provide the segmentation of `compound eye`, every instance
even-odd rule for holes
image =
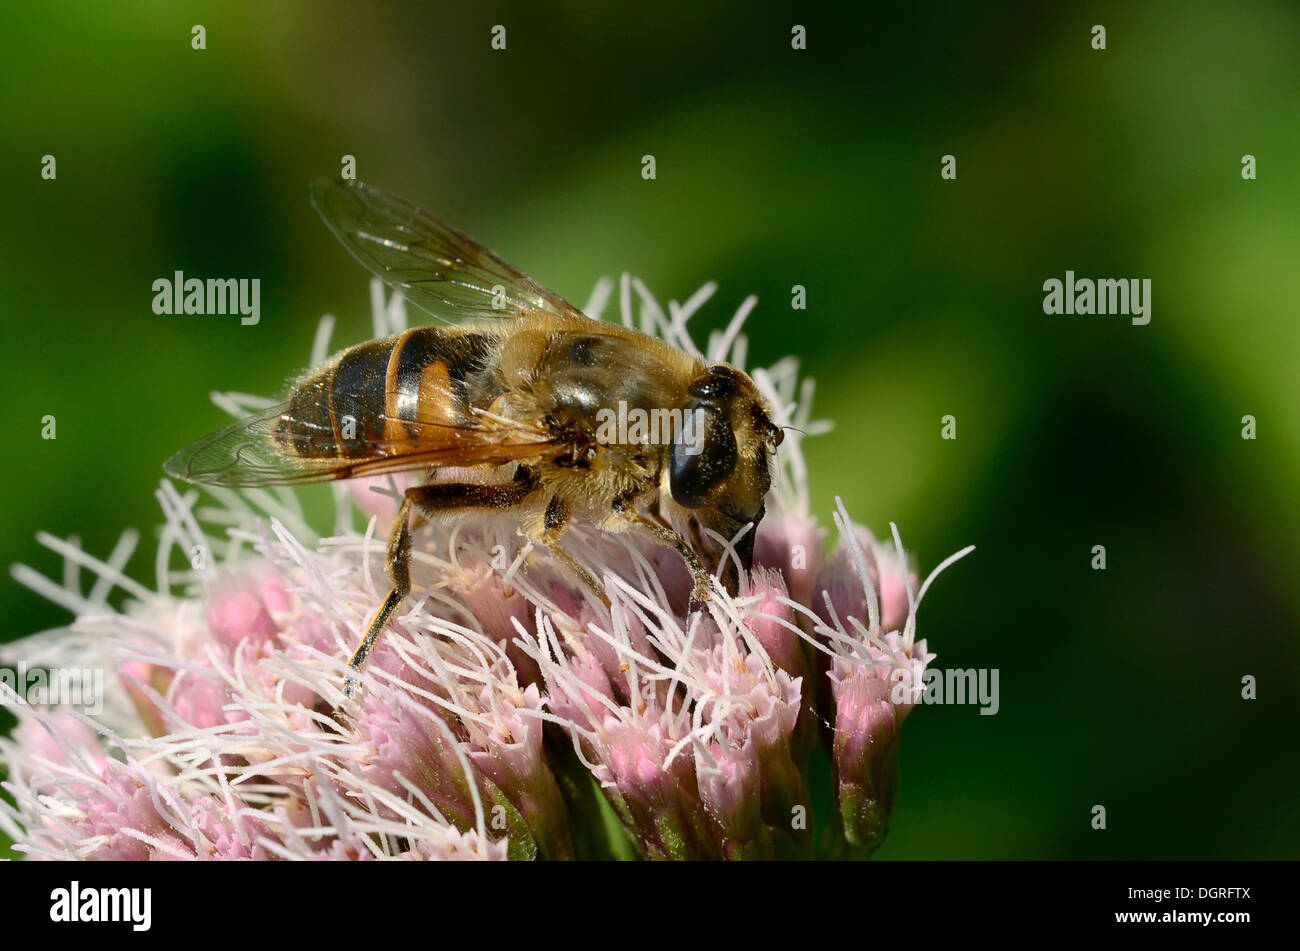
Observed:
[[[735,436],[727,419],[710,407],[698,404],[685,414],[683,427],[672,447],[669,474],[669,489],[674,501],[687,508],[700,508],[707,505],[716,488],[728,479],[736,467],[738,452]]]

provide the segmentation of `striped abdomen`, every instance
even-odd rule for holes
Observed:
[[[403,443],[418,439],[427,444],[445,438],[449,448],[458,444],[459,432],[452,427],[470,425],[470,391],[482,389],[495,343],[494,337],[478,332],[439,327],[418,327],[396,336],[372,341],[350,348],[322,369],[298,382],[290,398],[291,425],[283,425],[276,437],[300,457],[358,458],[390,455],[399,452]]]

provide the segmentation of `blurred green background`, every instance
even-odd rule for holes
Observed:
[[[982,718],[974,706],[919,707],[903,730],[901,799],[882,858],[1271,858],[1300,856],[1297,481],[1300,458],[1300,83],[1300,9],[1294,3],[914,5],[873,13],[853,4],[618,5],[278,3],[10,4],[0,42],[5,208],[0,265],[4,361],[0,398],[11,427],[3,475],[3,561],[60,571],[34,534],[80,535],[89,551],[106,555],[123,527],[152,531],[161,460],[224,419],[207,399],[214,388],[273,395],[305,361],[319,315],[336,313],[338,346],[369,337],[367,280],[309,209],[305,185],[355,154],[360,177],[434,210],[581,306],[597,277],[632,270],[662,299],[683,299],[709,278],[721,285],[699,326],[721,326],[747,293],[761,298],[748,326],[755,363],[795,352],[818,381],[816,410],[838,427],[807,444],[815,509],[827,521],[835,495],[882,535],[895,520],[925,570],[968,542],[979,549],[933,587],[919,617],[940,666],[1000,668],[1001,712]],[[153,315],[151,282],[178,269],[191,276],[260,277],[262,321]],[[1081,276],[1151,278],[1152,320],[1044,317],[1042,282],[1070,269]],[[4,574],[0,590],[6,640],[64,623],[68,618]],[[148,537],[131,572],[153,578]],[[1241,180],[1244,153],[1258,157],[1258,181]],[[1089,828],[1093,804],[1107,806],[1107,831]],[[957,416],[958,439],[940,440],[942,415]],[[808,310],[791,312],[793,284],[807,287]],[[1259,678],[1258,700],[1240,699],[1244,674]],[[940,180],[942,155],[956,155],[958,179]],[[507,50],[489,48],[492,25],[507,26]],[[1094,544],[1107,546],[1108,570],[1090,570]],[[57,416],[57,441],[39,438],[43,415]],[[790,49],[794,23],[807,27],[808,50]],[[642,181],[640,157],[655,155],[658,180]],[[1258,440],[1241,439],[1242,415],[1258,418]],[[191,25],[206,26],[207,50],[191,50]],[[57,157],[57,180],[40,179],[42,155]],[[1092,25],[1106,25],[1107,50],[1091,49]]]

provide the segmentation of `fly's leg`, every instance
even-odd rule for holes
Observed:
[[[413,490],[409,490],[404,496],[391,532],[386,562],[386,567],[392,586],[380,607],[372,618],[361,642],[352,655],[348,663],[349,671],[342,691],[346,699],[355,699],[359,691],[359,675],[368,657],[391,616],[410,590],[409,564],[411,544],[409,522]]]
[[[567,526],[570,515],[568,507],[557,497],[553,497],[548,503],[543,519],[542,529],[533,540],[543,545],[551,554],[558,561],[586,587],[593,592],[607,609],[611,606],[605,587],[594,575],[558,543]]]
[[[521,467],[514,481],[502,484],[434,484],[411,487],[405,494],[390,537],[386,567],[393,585],[369,624],[363,639],[350,658],[343,693],[346,698],[353,699],[358,695],[360,684],[359,677],[366,661],[391,617],[410,590],[409,570],[411,543],[408,521],[413,504],[424,518],[464,509],[507,509],[519,504],[534,487],[530,474]]]
[[[680,534],[670,527],[644,516],[637,511],[631,502],[616,502],[614,508],[618,515],[633,528],[659,542],[675,549],[682,557],[693,579],[693,588],[690,598],[692,602],[704,602],[710,599],[709,575],[693,548]]]

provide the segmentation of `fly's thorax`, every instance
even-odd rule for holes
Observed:
[[[540,408],[556,427],[582,435],[601,445],[650,446],[671,443],[688,397],[685,388],[699,368],[698,362],[662,342],[621,327],[593,323],[590,328],[578,327],[551,334],[538,365],[534,383]]]

